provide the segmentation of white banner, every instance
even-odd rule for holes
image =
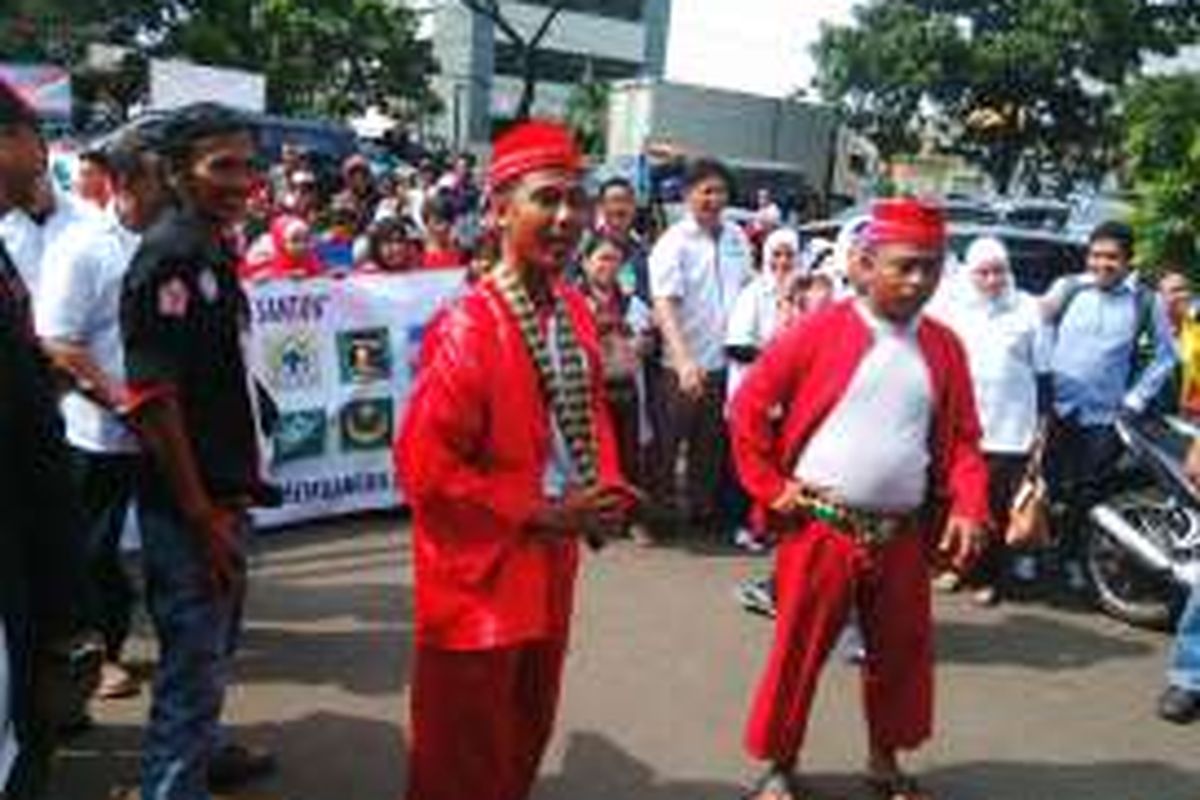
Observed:
[[[256,512],[256,521],[265,527],[352,512],[394,507],[400,503],[392,462],[392,444],[409,394],[423,330],[434,313],[462,290],[464,279],[462,270],[443,270],[402,275],[358,275],[345,278],[271,282],[247,286],[253,320],[248,355],[250,371],[270,395],[279,412],[272,435],[263,450],[268,479],[283,490],[283,507]]]
[[[245,111],[263,113],[266,109],[266,77],[260,74],[232,68],[205,66],[184,61],[152,59],[149,66],[150,108],[160,110],[171,110],[197,102],[212,101]]]

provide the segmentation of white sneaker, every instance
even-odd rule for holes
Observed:
[[[1038,567],[1036,558],[1031,555],[1020,555],[1015,558],[1012,564],[1011,571],[1014,578],[1018,581],[1024,583],[1031,583],[1037,580],[1038,572]]]
[[[835,646],[835,651],[840,659],[847,664],[855,665],[863,663],[866,658],[866,651],[865,642],[859,625],[855,622],[850,622],[843,629]]]
[[[735,544],[740,547],[751,553],[762,553],[768,548],[754,533],[747,528],[741,527],[736,532],[734,538]]]

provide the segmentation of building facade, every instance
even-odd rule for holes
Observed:
[[[562,116],[573,87],[588,80],[609,81],[663,74],[671,0],[567,0],[565,7],[548,30],[537,52],[538,83],[534,111],[535,115]],[[519,102],[522,90],[520,49],[488,17],[471,11],[459,0],[405,0],[422,15],[421,34],[430,41],[441,72],[433,78],[435,90],[444,103],[444,113],[432,121],[427,131],[457,147],[477,146],[490,140],[494,122],[511,118]],[[504,19],[528,41],[539,28],[557,0],[502,0],[499,4]]]

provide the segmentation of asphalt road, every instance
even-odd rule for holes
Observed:
[[[579,593],[577,623],[560,723],[534,800],[703,800],[739,797],[756,769],[741,754],[740,737],[750,690],[769,640],[769,623],[746,615],[731,600],[735,582],[766,564],[760,559],[733,554],[621,545],[588,560]],[[1181,729],[1158,721],[1152,713],[1170,640],[1159,634],[1136,631],[1086,611],[1030,602],[979,610],[958,597],[938,599],[939,646],[938,737],[911,762],[945,800],[1200,800],[1200,725]],[[402,792],[405,706],[411,627],[410,558],[404,521],[377,517],[266,535],[254,569],[247,629],[227,716],[239,738],[277,751],[281,774],[254,789],[262,796],[301,800],[396,800]],[[96,705],[97,729],[75,740],[61,757],[53,800],[90,800],[108,797],[111,787],[136,783],[138,738],[148,692],[140,698]],[[837,797],[866,798],[857,781],[864,741],[855,669],[832,663],[822,688],[806,761],[818,787]],[[150,662],[154,648],[142,635],[131,648],[133,658]]]

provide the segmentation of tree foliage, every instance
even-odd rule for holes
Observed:
[[[84,87],[96,78],[81,69],[83,50],[90,41],[132,46],[137,62],[149,56],[184,58],[203,64],[241,68],[266,74],[270,109],[279,113],[343,116],[377,103],[398,114],[429,112],[437,105],[428,80],[436,68],[428,44],[417,40],[415,14],[403,4],[389,0],[5,0],[0,7],[0,60],[47,60],[70,66],[83,74]]]
[[[1125,148],[1128,159],[1127,167],[1137,196],[1134,221],[1138,231],[1139,260],[1151,270],[1170,266],[1185,269],[1195,278],[1200,276],[1200,119],[1200,75],[1193,75],[1146,78],[1131,86],[1127,95]]]
[[[273,110],[290,113],[312,113],[339,116],[361,111],[375,103],[396,112],[406,109],[427,110],[434,101],[427,77],[436,69],[427,43],[416,40],[416,16],[402,4],[383,0],[189,0],[177,24],[169,26],[159,51],[181,54],[202,63],[224,64],[266,73],[269,105]]]
[[[1188,0],[870,0],[857,8],[850,26],[825,26],[814,50],[819,66],[818,86],[826,98],[842,104],[851,120],[876,142],[885,158],[916,150],[924,141],[933,140],[950,151],[965,154],[985,169],[1001,189],[1008,189],[1023,162],[1033,176],[1047,169],[1068,181],[1099,177],[1113,161],[1120,135],[1112,116],[1124,81],[1138,70],[1147,54],[1173,55],[1180,45],[1193,40],[1200,29],[1200,5]]]
[[[610,85],[596,80],[586,80],[574,86],[567,100],[566,121],[573,131],[582,149],[591,157],[602,158],[605,151],[610,93]]]

